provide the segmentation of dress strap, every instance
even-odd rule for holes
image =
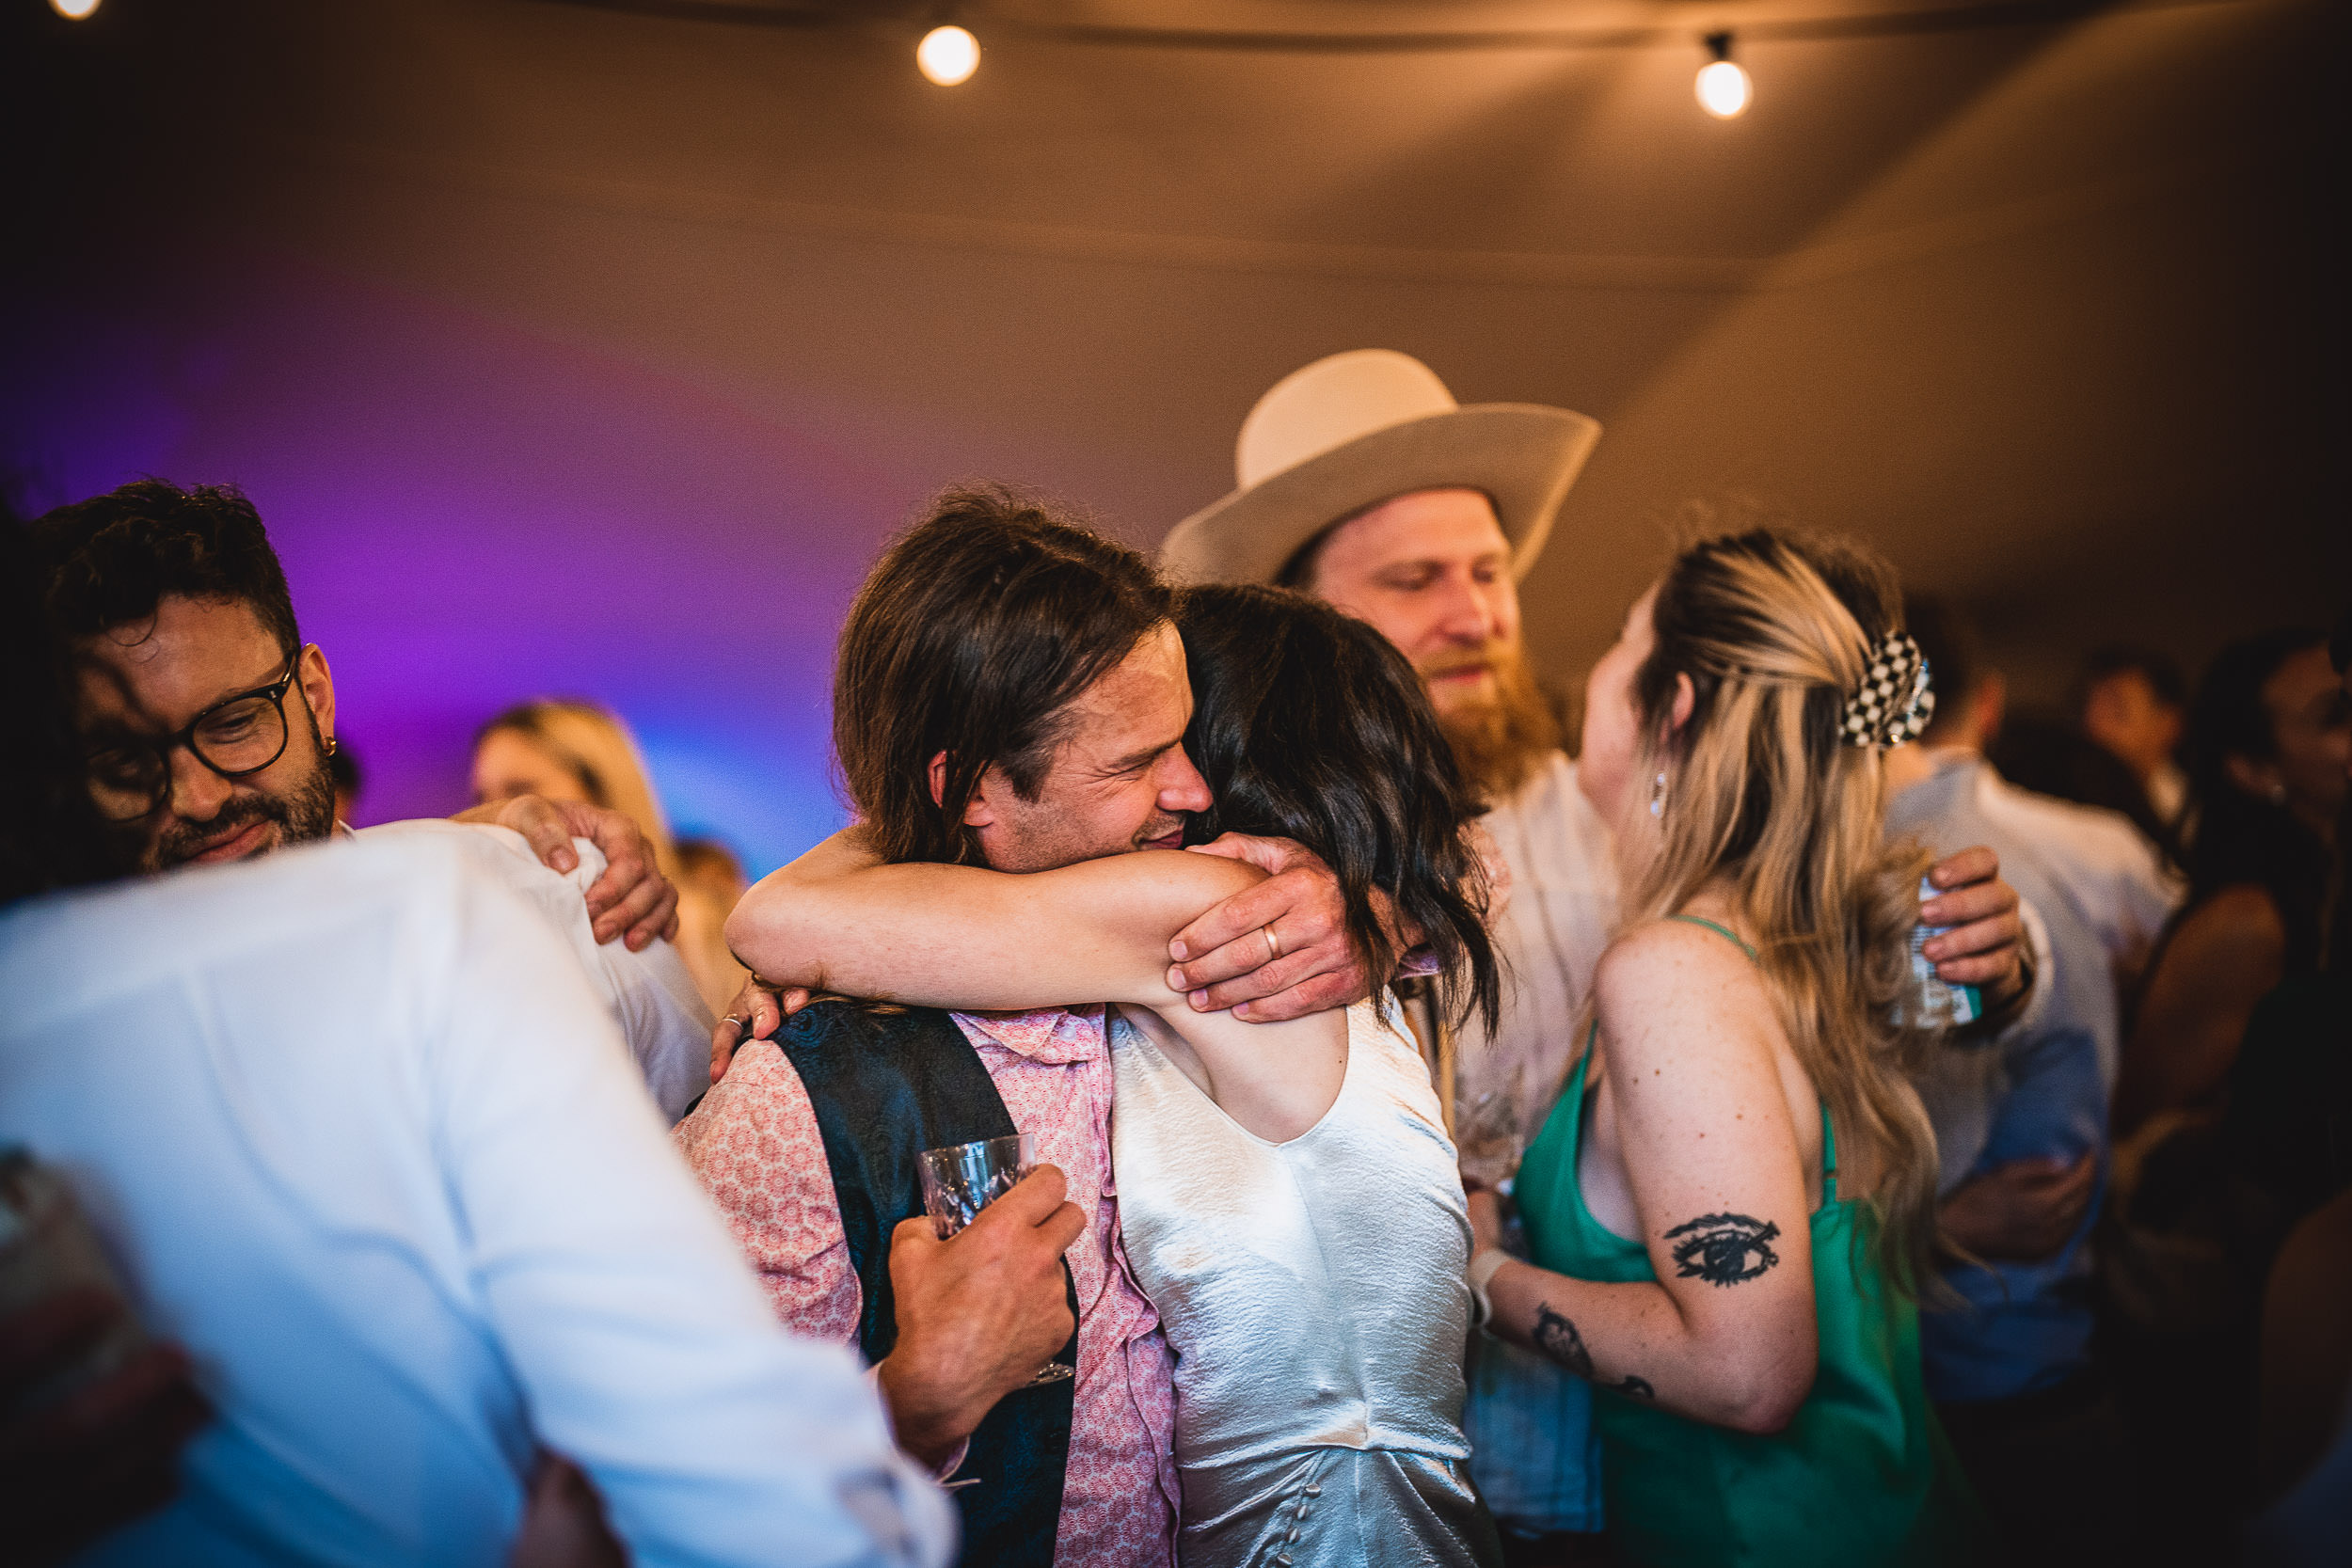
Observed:
[[[1823,1200],[1826,1205],[1837,1202],[1837,1161],[1832,1119],[1829,1108],[1824,1101],[1821,1109],[1823,1145]]]
[[[1756,949],[1734,931],[1720,924],[1703,917],[1684,914],[1674,914],[1665,918],[1702,927],[1719,934],[1737,944],[1753,963],[1756,957]]]

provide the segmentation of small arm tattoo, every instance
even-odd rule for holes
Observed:
[[[1666,1242],[1679,1241],[1672,1252],[1678,1277],[1702,1279],[1718,1286],[1728,1286],[1761,1275],[1780,1260],[1770,1243],[1780,1235],[1778,1225],[1738,1214],[1719,1213],[1699,1216],[1664,1233]]]
[[[1533,1337],[1536,1349],[1574,1374],[1590,1379],[1593,1372],[1592,1359],[1580,1333],[1572,1322],[1549,1308],[1548,1305],[1539,1304]]]
[[[1544,1304],[1539,1304],[1533,1337],[1537,1349],[1573,1374],[1591,1380],[1595,1374],[1591,1354],[1574,1323]],[[1603,1385],[1632,1399],[1654,1402],[1656,1393],[1648,1381],[1630,1374],[1618,1383]]]

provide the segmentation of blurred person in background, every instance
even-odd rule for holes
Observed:
[[[1392,350],[1358,350],[1324,357],[1282,379],[1251,408],[1236,440],[1236,490],[1175,526],[1160,551],[1164,569],[1179,582],[1273,583],[1302,589],[1375,626],[1415,664],[1470,784],[1482,793],[1510,893],[1495,928],[1507,974],[1501,1026],[1466,1028],[1448,1109],[1468,1180],[1508,1185],[1523,1150],[1546,1122],[1575,1053],[1595,968],[1619,916],[1611,832],[1581,789],[1553,704],[1544,699],[1525,651],[1517,585],[1544,548],[1561,503],[1598,436],[1598,424],[1575,411],[1521,404],[1459,405],[1429,367]],[[1503,1528],[1506,1558],[1530,1566],[1594,1560],[1603,1549],[1600,1463],[1587,1384],[1549,1358],[1498,1337],[1478,1337],[1466,1419],[1477,1484]],[[1988,857],[1934,868],[1943,894],[1925,913],[1947,930],[1931,953],[1947,978],[2005,991],[2018,972],[2013,898]],[[1252,1018],[1295,1016],[1259,998],[1301,972],[1289,960],[1237,978],[1255,958],[1252,927],[1206,920],[1180,935],[1182,971],[1205,1008],[1246,1005]]]
[[[2087,657],[2078,684],[2077,712],[2082,735],[2126,765],[2158,820],[2169,833],[2180,829],[2187,801],[2188,779],[2175,757],[2185,728],[2186,686],[2177,663],[2160,653],[2121,646],[2105,646]]]
[[[2135,973],[2182,894],[2153,845],[2122,816],[2019,790],[1984,760],[1984,745],[2001,727],[2005,683],[1982,659],[1973,629],[1955,609],[1929,595],[1907,596],[1905,621],[1931,673],[1938,701],[1920,745],[1887,752],[1887,832],[1941,852],[1962,844],[1990,844],[2021,898],[2042,974],[2033,1003],[1988,1049],[1947,1048],[1917,1080],[1936,1133],[1941,1170],[1937,1216],[1945,1236],[1973,1257],[1945,1260],[1941,1273],[1960,1299],[1920,1318],[1926,1381],[1971,1479],[2017,1562],[2081,1562],[2111,1550],[2130,1518],[2125,1435],[2094,1370],[2091,1234],[2108,1151],[2106,1115],[2121,1050],[2120,976]]]
[[[2312,1565],[2342,1561],[2346,1519],[2352,1519],[2352,1314],[2344,1308],[2352,1294],[2352,893],[2340,879],[2331,921],[2332,947],[2321,974],[2286,982],[2259,1006],[2233,1081],[2228,1131],[2238,1168],[2256,1177],[2288,1212],[2301,1216],[2280,1248],[2265,1293],[2257,1453],[2268,1506],[2251,1530],[2248,1559],[2252,1563]],[[2352,702],[2352,608],[2330,636],[2329,657]]]
[[[394,822],[355,832],[338,824],[331,767],[339,708],[325,653],[302,640],[284,574],[256,510],[232,489],[185,490],[151,479],[49,514],[31,526],[47,611],[74,643],[88,675],[80,720],[103,798],[147,872],[225,863],[328,838],[437,835],[542,913],[585,964],[659,1101],[673,1119],[699,1088],[709,1017],[663,932],[674,924],[676,896],[637,825],[618,812],[524,794],[467,813],[460,822]],[[159,737],[157,721],[178,727]]]
[[[2005,710],[1997,732],[1987,739],[1986,757],[2003,779],[2020,789],[2122,815],[2170,862],[2177,863],[2178,833],[2159,818],[2137,775],[2119,757],[2084,736],[2073,719]]]
[[[2257,1002],[2283,980],[2319,968],[2324,908],[2334,869],[2338,820],[2347,799],[2346,758],[2352,752],[2352,706],[2329,660],[2324,633],[2290,627],[2237,641],[2216,657],[2200,686],[2189,718],[2185,745],[2196,829],[2186,858],[2190,893],[2151,971],[2116,1095],[2117,1135],[2130,1135],[2157,1115],[2210,1108],[2217,1099]]]
[[[1888,844],[1882,819],[1885,752],[1917,737],[1931,701],[1891,568],[1856,549],[1756,531],[1694,545],[1636,603],[1589,679],[1578,783],[1613,832],[1627,918],[1597,971],[1582,1057],[1518,1175],[1532,1262],[1502,1253],[1494,1195],[1472,1195],[1480,1247],[1470,1272],[1498,1331],[1595,1384],[1612,1545],[1632,1563],[1914,1564],[1982,1560],[1985,1529],[1923,1386],[1916,1304],[1934,1231],[1936,1139],[1909,1074],[1936,1039],[1921,1018],[1911,950],[1927,853]]]
[[[635,739],[617,713],[587,701],[542,699],[512,707],[485,723],[475,736],[470,780],[476,804],[489,805],[530,794],[554,801],[587,802],[624,814],[643,831],[664,875],[678,887],[678,927],[674,940],[707,1006],[715,1014],[725,1011],[749,974],[726,949],[723,924],[733,904],[715,897],[709,881],[689,882],[682,877],[670,828]]]
[[[2319,970],[2338,817],[2346,800],[2352,708],[2319,632],[2285,628],[2233,642],[2212,660],[2192,704],[2185,746],[2195,830],[2186,853],[2190,896],[2156,953],[2124,1055],[2112,1114],[2117,1148],[2109,1233],[2100,1243],[2107,1351],[2118,1398],[2137,1436],[2144,1495],[2165,1518],[2163,1540],[2150,1543],[2162,1560],[2209,1560],[2231,1546],[2238,1520],[2255,1498],[2256,1342],[2265,1278],[2316,1166],[2323,1183],[2332,1151],[2311,1148],[2338,1136],[2295,1051],[2242,1056],[2249,1044],[2296,1039]],[[2321,1001],[2313,1022],[2324,1032],[2344,1016]],[[2322,1048],[2322,1062],[2342,1061],[2341,1029]]]
[[[155,851],[150,821],[110,810],[128,781],[85,736],[92,686],[110,689],[114,719],[174,744],[178,714],[141,715],[138,681],[72,627],[55,633],[38,592],[49,585],[12,526],[0,531],[0,675],[13,725],[0,846],[0,1147],[24,1145],[70,1194],[116,1275],[104,1307],[187,1351],[151,1343],[109,1371],[87,1363],[89,1291],[40,1303],[49,1338],[9,1320],[11,1402],[0,1426],[8,1560],[216,1565],[290,1562],[493,1564],[548,1538],[546,1475],[569,1473],[548,1448],[579,1461],[572,1514],[607,1508],[620,1544],[643,1561],[944,1564],[953,1544],[946,1499],[894,1447],[884,1413],[849,1358],[779,1331],[726,1235],[672,1153],[571,951],[445,835],[375,834],[188,876],[138,877]],[[51,1224],[0,1252],[9,1299],[73,1260]],[[27,1339],[51,1374],[85,1377],[78,1393],[24,1386]]]
[[[2328,948],[2317,973],[2291,975],[2256,1005],[2230,1075],[2220,1132],[2224,1153],[2233,1171],[2260,1190],[2286,1221],[2301,1218],[2352,1183],[2352,878],[2344,874],[2344,832],[2352,823],[2352,799],[2348,799],[2337,829],[2338,868],[2325,927]],[[2352,706],[2352,611],[2347,611],[2330,637],[2328,655]]]
[[[745,869],[735,851],[718,839],[707,837],[688,837],[677,840],[674,850],[680,886],[692,886],[715,907],[730,912],[749,885]]]

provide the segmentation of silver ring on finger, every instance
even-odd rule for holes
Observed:
[[[747,1021],[734,1015],[727,1015],[721,1022],[738,1028],[739,1032],[745,1028]]]

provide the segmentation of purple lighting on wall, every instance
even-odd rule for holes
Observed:
[[[830,665],[840,616],[893,518],[845,499],[879,486],[807,435],[646,368],[565,346],[437,301],[313,268],[249,258],[236,283],[174,301],[15,320],[0,328],[20,373],[5,394],[8,465],[35,509],[98,492],[139,475],[242,485],[260,509],[284,561],[304,630],[329,657],[345,732],[368,768],[363,820],[445,814],[466,802],[466,748],[474,726],[503,705],[536,695],[582,695],[610,703],[637,728],[675,827],[726,839],[758,873],[790,857],[845,819],[827,773]]]

